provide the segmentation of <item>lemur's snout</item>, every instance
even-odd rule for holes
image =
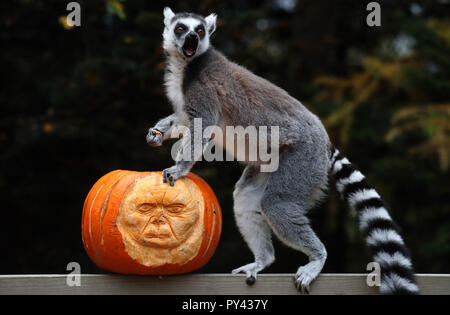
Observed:
[[[198,36],[195,32],[191,32],[187,34],[185,38],[185,42],[183,46],[183,52],[186,57],[191,57],[195,55],[198,45],[199,40]]]
[[[194,32],[190,32],[187,36],[192,39],[198,39],[198,35]]]

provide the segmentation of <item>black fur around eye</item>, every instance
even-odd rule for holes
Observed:
[[[185,32],[186,28],[184,25],[180,24],[178,24],[175,28],[174,30],[175,34],[183,34],[181,33]]]
[[[200,26],[196,28],[196,31],[198,35],[203,36],[205,35],[205,30],[203,26]]]

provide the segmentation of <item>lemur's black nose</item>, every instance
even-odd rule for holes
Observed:
[[[187,36],[191,39],[197,39],[198,37],[196,33],[192,32],[190,32]]]

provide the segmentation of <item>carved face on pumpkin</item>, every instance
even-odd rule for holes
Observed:
[[[162,178],[156,175],[139,180],[127,190],[120,207],[117,225],[122,235],[126,249],[132,257],[147,265],[161,264],[165,259],[165,263],[176,263],[195,255],[198,250],[203,229],[203,205],[200,197],[201,193],[199,189],[187,181],[177,181],[174,187],[162,182]]]

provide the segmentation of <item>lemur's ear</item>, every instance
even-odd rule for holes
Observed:
[[[171,19],[175,16],[175,14],[171,9],[170,7],[165,7],[163,11],[164,17],[164,22],[165,26],[169,26],[170,24]]]
[[[211,13],[213,14],[208,15],[205,19],[207,26],[207,28],[210,36],[216,29],[216,24],[217,16],[215,13]]]

